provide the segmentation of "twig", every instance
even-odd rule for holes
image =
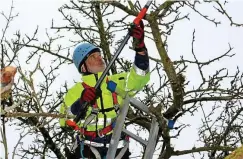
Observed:
[[[214,8],[219,12],[224,15],[226,15],[226,17],[230,20],[231,24],[231,26],[236,25],[234,26],[241,27],[243,26],[243,24],[241,24],[233,22],[232,17],[231,18],[223,7],[219,2],[220,1],[215,1],[215,3],[217,3],[220,8],[221,9],[219,9],[215,7]]]
[[[3,128],[0,129],[1,130],[1,134],[3,142],[5,155],[5,159],[8,159],[8,148],[6,135],[5,130],[5,125],[3,122]]]
[[[13,159],[14,159],[16,153],[17,147],[20,143],[21,140],[28,134],[30,133],[28,132],[23,135],[20,134],[20,137],[15,146],[13,151],[12,158]]]

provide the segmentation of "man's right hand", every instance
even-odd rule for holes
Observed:
[[[96,98],[96,91],[94,87],[89,87],[91,88],[85,88],[82,93],[81,98],[81,102],[89,102],[89,103],[93,102]]]

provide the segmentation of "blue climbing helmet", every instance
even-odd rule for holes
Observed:
[[[101,50],[97,47],[89,43],[79,43],[74,50],[73,55],[73,61],[76,67],[81,74],[81,72],[80,67],[83,62],[85,61],[89,54],[95,51],[101,52],[99,51]]]

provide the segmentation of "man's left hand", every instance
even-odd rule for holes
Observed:
[[[133,48],[134,48],[136,52],[144,52],[142,51],[146,50],[145,44],[144,41],[144,25],[142,20],[141,20],[139,25],[134,27],[129,28],[129,33],[133,38]]]

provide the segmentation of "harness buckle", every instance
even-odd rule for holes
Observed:
[[[99,112],[99,108],[93,108],[92,106],[91,114],[93,114],[97,115]]]
[[[102,129],[98,129],[100,130],[97,130],[97,135],[101,138],[103,138],[105,136],[102,132],[101,134]]]
[[[114,108],[116,113],[119,113],[120,105],[118,104],[113,105]]]

